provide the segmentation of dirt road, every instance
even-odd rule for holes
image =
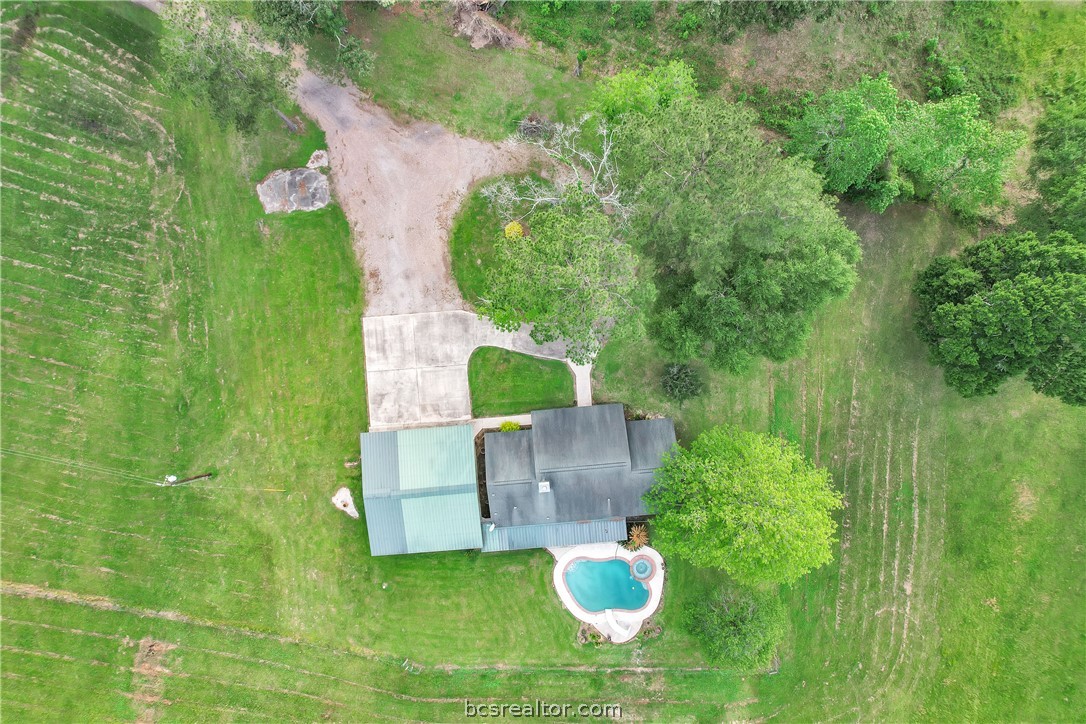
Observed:
[[[402,125],[393,120],[387,111],[362,97],[354,86],[340,86],[304,70],[298,80],[296,97],[303,111],[325,130],[332,166],[336,195],[349,220],[366,279],[366,316],[377,316],[468,309],[452,277],[447,239],[452,219],[470,186],[482,178],[526,169],[531,150],[511,144],[492,144],[458,136],[437,125],[419,122]]]

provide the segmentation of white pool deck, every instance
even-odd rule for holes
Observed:
[[[595,627],[610,642],[618,644],[629,642],[637,635],[644,621],[658,609],[661,601],[665,570],[663,558],[656,550],[646,546],[631,552],[618,543],[598,543],[567,547],[551,548],[547,549],[556,559],[553,575],[553,583],[560,599],[567,609],[579,620]],[[654,572],[645,582],[649,590],[649,599],[645,606],[636,611],[606,609],[602,612],[590,612],[582,608],[574,598],[565,581],[564,574],[567,566],[576,559],[586,559],[602,561],[620,559],[630,562],[640,557],[647,557],[654,563]]]

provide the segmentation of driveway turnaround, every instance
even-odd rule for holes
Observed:
[[[565,349],[561,343],[538,345],[529,336],[525,327],[514,333],[500,332],[489,321],[459,310],[428,313],[363,317],[363,328],[365,345],[367,393],[371,431],[423,425],[448,424],[471,420],[471,407],[467,367],[472,352],[480,346],[492,346],[545,358],[564,359]],[[589,387],[588,399],[583,398],[589,365],[578,370],[578,404],[591,404]]]
[[[348,217],[365,274],[367,303],[363,324],[370,431],[464,422],[472,419],[467,367],[472,352],[479,346],[494,346],[546,358],[565,359],[564,344],[537,345],[523,328],[515,333],[502,333],[470,311],[451,274],[448,235],[451,220],[472,184],[495,175],[525,171],[532,158],[531,148],[511,143],[488,143],[458,136],[437,125],[421,122],[401,123],[362,95],[352,84],[334,84],[308,71],[301,72],[297,87],[298,105],[325,130],[336,196]],[[590,366],[570,365],[574,375],[577,405],[591,405]]]

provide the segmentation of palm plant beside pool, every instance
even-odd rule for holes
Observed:
[[[647,528],[644,524],[635,524],[630,528],[628,540],[626,541],[625,546],[629,551],[635,551],[648,544],[649,538]]]

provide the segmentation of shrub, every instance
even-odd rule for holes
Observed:
[[[602,37],[599,31],[590,27],[583,27],[579,30],[578,35],[581,41],[589,45],[597,45],[602,41]]]
[[[665,108],[679,99],[696,97],[697,93],[693,71],[686,63],[677,60],[651,69],[628,69],[601,81],[593,95],[592,105],[606,118],[611,121],[628,112],[649,113],[658,108]]]
[[[702,19],[697,13],[691,10],[685,10],[672,25],[672,31],[677,35],[683,39],[688,39],[691,35],[696,33],[702,26]]]
[[[738,670],[764,670],[771,664],[775,650],[786,633],[786,612],[783,604],[776,592],[743,588],[733,585],[720,587],[710,594],[690,602],[683,614],[683,627],[692,635],[698,639],[708,659],[716,664]]]
[[[655,11],[652,2],[646,1],[633,2],[630,8],[630,17],[636,29],[644,29],[653,19]]]
[[[704,391],[704,383],[697,369],[683,362],[665,365],[662,381],[663,390],[667,396],[681,403],[688,399],[696,397]]]
[[[499,427],[499,432],[513,432],[521,430],[521,425],[517,422],[513,421],[503,421]]]
[[[628,539],[624,545],[629,551],[635,551],[643,547],[648,544],[649,538],[647,528],[644,524],[636,524],[630,527]]]
[[[372,52],[364,48],[360,39],[354,36],[347,35],[342,38],[337,58],[338,62],[344,67],[349,77],[357,83],[371,74],[374,66],[375,56]]]
[[[515,220],[508,223],[504,228],[504,235],[506,239],[513,240],[523,238],[524,234],[524,230],[522,224],[518,221]]]

